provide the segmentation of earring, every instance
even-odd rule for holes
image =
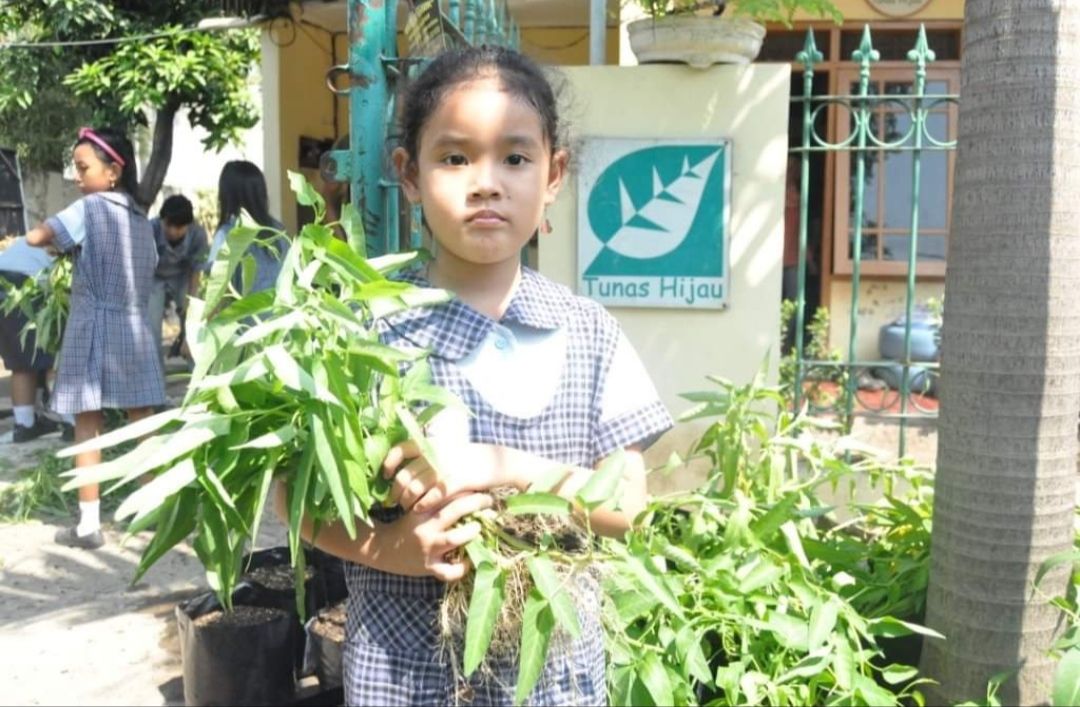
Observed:
[[[550,234],[553,230],[549,219],[545,213],[544,218],[539,230],[542,235],[546,235]]]

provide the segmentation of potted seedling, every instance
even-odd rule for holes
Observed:
[[[316,217],[292,241],[274,289],[239,297],[231,296],[230,284],[237,269],[250,276],[243,254],[267,229],[246,222],[233,229],[212,268],[203,299],[190,302],[187,327],[195,367],[182,405],[62,452],[67,455],[142,438],[131,452],[106,464],[74,470],[68,488],[89,483],[114,483],[105,493],[148,475],[153,479],[133,491],[117,511],[117,519],[131,518],[130,531],[153,530],[136,572],[139,576],[179,542],[190,536],[222,614],[236,614],[243,601],[244,554],[256,534],[274,480],[285,486],[289,545],[298,614],[305,617],[305,554],[300,535],[302,518],[318,526],[340,521],[351,535],[390,494],[380,468],[390,447],[407,439],[416,439],[428,458],[437,461],[423,428],[441,409],[462,404],[431,381],[425,352],[410,354],[380,343],[377,322],[405,310],[444,302],[449,294],[391,279],[393,273],[425,258],[417,253],[364,258],[365,235],[357,212],[347,205],[340,223],[324,224],[325,202],[300,175],[289,174],[299,203],[312,207]],[[593,547],[572,506],[589,509],[611,499],[623,472],[618,457],[591,477],[573,502],[547,492],[561,477],[505,499],[500,512],[479,517],[485,533],[466,548],[476,573],[448,590],[443,609],[443,635],[460,677],[485,669],[488,650],[512,653],[521,666],[516,689],[517,702],[523,702],[539,678],[550,641],[579,634],[571,578],[582,570]],[[339,225],[348,238],[340,241],[332,230]]]
[[[780,23],[790,27],[797,13],[802,12],[815,17],[826,17],[840,23],[842,16],[831,0],[741,0],[734,2],[719,0],[633,0],[645,11],[646,17],[630,23],[628,29],[631,48],[640,63],[683,63],[702,69],[717,63],[749,63],[757,57],[766,33],[764,23]]]

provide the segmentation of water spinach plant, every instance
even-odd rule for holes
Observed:
[[[37,276],[26,278],[21,285],[15,286],[5,280],[0,280],[0,286],[3,290],[3,297],[0,301],[0,312],[7,316],[19,311],[28,320],[20,334],[21,342],[24,348],[30,331],[35,332],[36,348],[42,352],[55,355],[59,352],[70,308],[70,296],[74,265],[71,257],[62,255],[56,258],[48,268]]]
[[[920,634],[935,640],[941,636],[918,625],[929,567],[930,498],[924,472],[908,464],[887,465],[852,440],[831,433],[808,435],[815,420],[790,413],[779,388],[765,387],[760,378],[743,387],[715,377],[716,389],[687,394],[694,405],[681,419],[715,418],[694,446],[693,455],[707,470],[701,488],[653,499],[640,523],[623,544],[610,543],[606,620],[610,655],[609,688],[612,704],[657,705],[827,704],[836,705],[922,704],[915,658],[910,665],[887,661],[885,643],[898,636]],[[867,505],[851,499],[855,482],[880,484],[883,498]]]
[[[282,235],[246,221],[233,229],[212,268],[203,299],[191,299],[186,328],[195,365],[183,404],[62,452],[65,456],[142,439],[132,451],[109,462],[72,471],[66,488],[92,483],[110,484],[107,495],[149,474],[152,480],[131,492],[117,510],[117,520],[131,518],[129,531],[154,531],[136,570],[136,579],[179,542],[194,534],[193,546],[222,605],[231,611],[233,590],[243,570],[242,557],[255,538],[274,479],[286,486],[289,544],[295,573],[298,610],[303,611],[304,556],[300,538],[302,518],[310,519],[316,527],[338,521],[355,537],[357,523],[370,523],[372,509],[386,502],[390,489],[380,470],[390,446],[413,438],[437,465],[434,449],[424,440],[423,426],[444,407],[462,404],[445,390],[432,384],[425,354],[409,354],[379,343],[378,320],[406,309],[443,303],[449,294],[390,279],[391,274],[424,258],[416,252],[365,259],[365,236],[357,213],[346,205],[340,224],[324,224],[325,202],[300,175],[289,174],[299,202],[313,208],[317,217],[292,240],[274,288],[240,297],[232,285],[237,271],[245,284],[253,280],[253,263],[244,255],[250,245]],[[477,571],[471,581],[451,588],[444,603],[443,633],[462,678],[485,667],[488,651],[512,651],[521,666],[515,696],[522,703],[538,680],[551,641],[580,631],[568,580],[586,564],[579,551],[590,552],[589,530],[576,521],[573,505],[591,509],[611,497],[622,468],[613,463],[595,475],[572,502],[548,492],[558,479],[504,500],[502,516],[481,516],[485,534],[466,548]],[[335,238],[333,227],[340,225],[348,239]]]

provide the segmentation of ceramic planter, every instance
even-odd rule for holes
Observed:
[[[684,63],[696,68],[703,69],[718,63],[744,64],[753,61],[759,53],[766,30],[761,24],[745,19],[688,15],[675,15],[656,18],[645,18],[628,24],[630,45],[639,63]]]

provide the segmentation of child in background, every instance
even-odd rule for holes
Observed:
[[[448,289],[457,295],[450,303],[396,315],[384,323],[386,342],[405,349],[428,349],[435,382],[461,397],[474,415],[443,419],[432,439],[440,463],[437,472],[412,441],[391,449],[383,465],[400,512],[380,513],[372,529],[358,523],[356,541],[350,541],[341,524],[323,525],[314,541],[321,549],[346,559],[350,595],[343,671],[347,704],[446,705],[465,694],[473,704],[512,705],[518,667],[494,660],[495,678],[475,674],[461,694],[445,655],[439,653],[438,607],[447,582],[462,580],[469,567],[456,551],[479,534],[478,523],[457,523],[491,504],[490,489],[510,485],[522,490],[552,470],[566,472],[557,492],[571,498],[605,458],[624,449],[626,460],[619,510],[601,506],[589,516],[593,530],[619,538],[646,504],[645,470],[641,452],[672,424],[642,364],[613,317],[601,307],[521,265],[521,251],[540,227],[562,184],[569,159],[561,144],[555,94],[544,73],[523,55],[507,49],[484,47],[455,50],[436,57],[410,86],[402,102],[402,143],[392,156],[408,199],[421,205],[436,251],[427,268],[405,277],[416,284]],[[526,701],[529,705],[606,704],[605,658],[598,585],[583,579],[587,587],[578,595],[582,637],[553,645],[539,683]],[[276,488],[278,514],[284,514],[283,486]]]
[[[138,185],[132,143],[122,134],[113,130],[82,128],[73,151],[76,184],[85,196],[26,234],[28,244],[40,247],[50,246],[75,255],[70,312],[60,352],[60,362],[51,403],[55,412],[75,414],[75,442],[83,442],[103,434],[105,408],[125,409],[130,422],[149,416],[154,406],[165,404],[163,374],[146,315],[157,258],[151,225],[132,197]],[[94,550],[105,543],[100,529],[99,490],[97,484],[78,488],[80,515],[77,525],[59,530],[55,539],[60,544]],[[77,468],[101,463],[100,450],[76,455]]]
[[[209,271],[230,230],[236,225],[242,209],[260,225],[276,231],[283,231],[284,225],[269,213],[266,181],[260,169],[249,161],[230,161],[223,167],[219,180],[219,225],[214,235],[205,269]],[[232,285],[244,295],[273,287],[281,268],[281,262],[287,252],[289,244],[287,237],[263,231],[259,236],[263,243],[253,243],[245,253],[255,260],[255,274],[250,290],[245,292],[242,285],[242,268],[237,270]]]
[[[11,372],[11,387],[12,409],[15,419],[12,439],[16,443],[27,442],[62,429],[60,424],[34,412],[40,380],[53,368],[53,356],[37,349],[35,331],[28,332],[23,346],[22,332],[28,321],[22,312],[15,311],[8,315],[0,315],[0,356],[6,369]],[[12,286],[19,287],[29,278],[36,277],[50,266],[53,258],[43,250],[29,246],[24,238],[18,238],[0,254],[0,277]],[[71,428],[65,424],[63,433],[68,442],[72,437]],[[0,288],[0,299],[5,295]]]
[[[175,303],[177,314],[181,322],[181,332],[177,340],[182,341],[184,334],[183,324],[187,295],[198,293],[202,271],[207,257],[209,242],[206,232],[201,225],[194,223],[193,204],[183,195],[173,195],[164,200],[157,217],[150,220],[157,248],[158,259],[148,311],[149,322],[164,370],[164,358],[161,342],[166,303],[170,299]]]

